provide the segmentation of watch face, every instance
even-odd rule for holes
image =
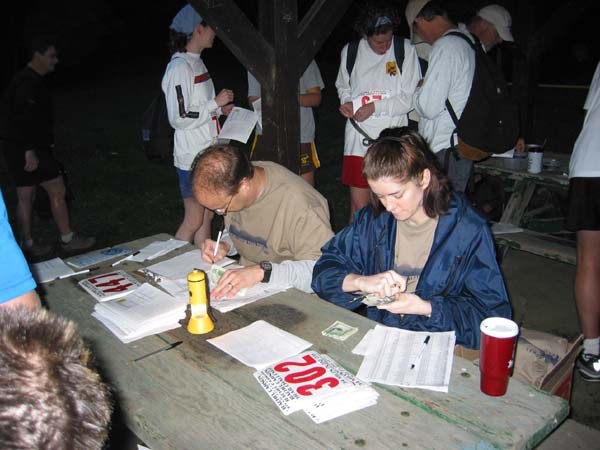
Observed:
[[[271,273],[272,269],[272,265],[271,262],[267,261],[261,261],[260,264],[259,264],[264,273],[264,276],[262,282],[269,282],[270,280]]]

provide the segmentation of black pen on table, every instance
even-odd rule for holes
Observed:
[[[422,344],[417,357],[413,363],[410,368],[412,370],[414,369],[417,363],[419,363],[426,349],[430,339],[430,335],[427,335]]]
[[[178,341],[164,347],[148,353],[139,357],[134,359],[133,361],[136,362],[144,359],[150,356],[169,350],[178,346],[184,342],[182,341]]]

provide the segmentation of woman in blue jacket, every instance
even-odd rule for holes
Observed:
[[[384,130],[377,141],[369,149],[364,160],[363,173],[372,191],[372,204],[358,211],[353,222],[330,240],[322,249],[322,255],[314,267],[312,287],[320,297],[348,309],[359,308],[361,294],[374,294],[380,297],[394,296],[396,301],[367,309],[368,317],[385,325],[420,331],[456,331],[457,344],[476,349],[480,346],[479,323],[488,316],[511,317],[511,310],[502,275],[496,260],[493,239],[485,219],[473,210],[463,196],[452,192],[447,176],[442,173],[435,156],[419,133],[403,127]]]

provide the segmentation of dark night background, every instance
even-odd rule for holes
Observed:
[[[60,66],[53,78],[55,83],[71,82],[76,83],[90,82],[106,72],[127,71],[131,68],[142,71],[154,71],[163,67],[168,59],[166,44],[169,24],[173,16],[185,2],[179,0],[155,2],[136,0],[119,1],[115,0],[59,0],[51,2],[34,1],[18,3],[2,32],[3,59],[2,86],[6,85],[15,70],[23,66],[25,62],[23,43],[30,32],[49,31],[60,35]],[[541,62],[539,82],[557,84],[588,84],[599,56],[595,14],[589,14],[575,27],[570,27],[563,38]],[[317,57],[318,62],[329,61],[337,64],[341,47],[347,40],[353,37],[351,25],[356,5],[356,1],[335,28]],[[533,20],[536,28],[542,25],[556,8],[566,2],[559,0],[531,0],[535,2]],[[449,2],[455,6],[457,19],[465,20],[483,3],[479,1],[457,0]],[[210,60],[224,59],[228,64],[235,63],[222,43],[217,41],[214,49],[206,54],[207,64],[210,68]],[[239,5],[251,19],[256,10],[256,1],[239,1]],[[308,0],[299,0],[299,16],[313,3]],[[509,54],[520,49],[520,45],[503,45],[502,52]],[[511,9],[510,1],[497,1]],[[402,11],[406,2],[399,0],[398,4]],[[502,57],[508,67],[511,58]],[[404,24],[401,34],[407,30]],[[507,74],[510,79],[510,71],[507,67]]]

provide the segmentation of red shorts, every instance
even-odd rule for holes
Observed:
[[[353,187],[366,189],[370,188],[366,180],[362,175],[363,157],[357,156],[344,156],[342,164],[342,184]]]

